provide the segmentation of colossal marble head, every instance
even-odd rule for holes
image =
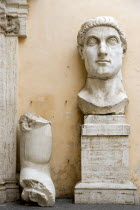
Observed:
[[[81,28],[79,32],[77,37],[78,47],[80,54],[85,63],[85,66],[88,73],[88,77],[100,79],[108,79],[112,78],[117,75],[120,70],[122,63],[122,58],[124,53],[126,52],[127,46],[126,38],[124,33],[121,29],[116,20],[112,17],[96,17],[95,19],[91,19],[84,23]]]
[[[126,52],[127,46],[126,38],[124,33],[121,29],[116,20],[112,17],[97,17],[97,18],[89,20],[83,24],[78,34],[77,40],[78,44],[78,48],[81,56],[85,63],[85,66],[88,74],[84,88],[78,93],[78,103],[81,110],[84,114],[123,114],[128,103],[128,98],[124,90],[122,82],[121,72],[122,60],[123,56]]]

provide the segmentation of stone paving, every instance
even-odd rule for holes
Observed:
[[[78,204],[74,204],[72,199],[57,199],[56,202],[55,207],[41,207],[25,203],[20,201],[15,203],[14,202],[8,203],[7,203],[0,205],[0,210],[28,210],[26,209],[37,210],[45,209],[48,210],[80,210],[140,210],[140,206],[136,205],[113,205],[109,204],[103,205],[92,205]]]

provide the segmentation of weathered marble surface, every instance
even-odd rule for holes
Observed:
[[[85,124],[82,126],[81,147],[81,182],[75,186],[75,203],[87,203],[91,204],[98,203],[105,203],[128,204],[138,204],[139,201],[136,188],[133,183],[130,182],[129,173],[129,161],[128,140],[128,136],[130,131],[130,127],[125,121],[125,117],[122,115],[88,115],[90,116],[85,116],[84,121]]]
[[[123,88],[121,70],[123,54],[126,52],[127,46],[126,38],[124,33],[121,29],[116,20],[112,17],[97,17],[97,18],[89,20],[83,24],[78,34],[77,40],[78,44],[78,48],[81,56],[85,63],[85,67],[87,72],[87,77],[85,85],[83,89],[79,92],[78,97],[78,103],[80,108],[83,113],[87,115],[94,114],[123,114],[128,104],[128,98]]]
[[[19,189],[16,178],[16,151],[17,135],[16,137],[17,129],[17,80],[18,64],[17,66],[18,60],[18,36],[26,36],[26,20],[28,11],[27,8],[27,0],[2,0],[0,3],[0,118],[0,164],[0,203],[8,201],[14,201],[20,198]]]
[[[34,114],[30,113],[26,113],[25,115],[21,116],[20,121],[19,120],[21,130],[20,141],[21,168],[20,177],[20,184],[23,189],[21,196],[23,200],[37,202],[41,206],[53,206],[55,203],[55,189],[50,174],[50,168],[49,164],[51,156],[52,148],[52,138],[51,123],[48,121]]]

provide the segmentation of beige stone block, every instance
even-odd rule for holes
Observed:
[[[119,124],[126,124],[125,120],[125,116],[123,115],[85,115],[84,118],[84,124],[116,124],[114,125]]]
[[[136,188],[132,183],[122,184],[110,184],[98,183],[94,184],[90,183],[80,183],[76,185],[75,190],[75,203],[88,204],[124,204],[135,205],[139,204],[139,201]]]
[[[120,137],[112,136],[98,136],[100,137],[95,136],[93,137],[82,137],[81,140],[81,171],[82,181],[85,182],[100,182],[104,181],[109,182],[124,182],[129,179],[128,160],[128,138],[124,136],[118,136]]]
[[[87,124],[82,126],[82,136],[109,136],[107,135],[116,136],[128,136],[130,133],[130,127],[129,125],[121,124],[106,124],[108,125],[104,124]]]

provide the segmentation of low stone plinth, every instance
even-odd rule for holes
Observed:
[[[78,183],[75,187],[75,203],[90,204],[108,204],[106,203],[115,204],[139,204],[139,202],[137,194],[137,190],[134,184],[130,182],[131,183],[125,184],[118,184],[108,183],[110,184],[104,183]]]

